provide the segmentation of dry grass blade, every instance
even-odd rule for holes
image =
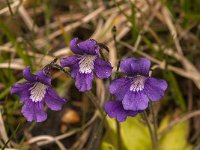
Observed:
[[[32,31],[37,32],[38,30],[38,28],[36,24],[35,24],[30,16],[24,7],[21,5],[19,8],[19,13],[23,19],[29,30]]]
[[[8,138],[4,123],[4,120],[3,119],[1,109],[0,112],[0,140],[1,138],[4,142],[5,144],[8,140]],[[10,147],[10,143],[8,143],[7,146]]]
[[[120,43],[124,46],[128,48],[134,52],[134,53],[136,52],[142,56],[147,58],[153,62],[157,64],[160,69],[167,69],[174,72],[175,73],[179,75],[190,79],[195,81],[198,80],[199,82],[199,74],[194,72],[192,73],[194,74],[192,74],[186,70],[183,69],[178,67],[175,67],[171,65],[167,65],[164,59],[164,61],[161,61],[153,57],[148,54],[141,51],[135,51],[134,47],[126,43],[120,41],[119,43]]]
[[[172,21],[172,20],[169,10],[165,7],[163,6],[161,10],[162,14],[163,14],[163,18],[164,18],[166,23],[173,38],[175,43],[176,48],[179,54],[179,55],[183,55],[182,49],[179,42],[177,35],[177,32],[175,27]]]
[[[198,111],[194,111],[190,113],[182,115],[181,117],[176,117],[178,118],[174,120],[169,123],[167,127],[162,130],[161,133],[158,133],[161,135],[165,133],[174,126],[178,124],[179,123],[186,121],[196,116],[199,116],[200,114],[200,110],[196,110]]]
[[[164,53],[175,58],[177,60],[181,62],[185,69],[187,73],[187,74],[191,74],[190,79],[193,80],[193,81],[200,90],[200,73],[196,67],[185,57],[184,56],[179,54],[179,53],[174,52],[173,50],[169,48],[165,48],[164,51]],[[155,49],[157,49],[158,51],[159,47],[159,46],[155,44],[154,45]]]
[[[17,7],[20,3],[20,0],[17,0],[10,5],[11,9],[13,9]],[[9,15],[8,11],[9,13],[9,7],[8,6],[0,10],[0,15],[5,14],[3,13],[8,13]]]
[[[38,141],[53,141],[57,144],[60,149],[61,150],[67,150],[65,147],[59,140],[52,136],[47,135],[43,135],[41,136],[35,137],[29,141],[32,141],[28,143],[36,143]]]
[[[98,116],[98,112],[96,111],[90,120],[86,123],[82,129],[79,129],[69,132],[65,134],[60,135],[53,138],[54,139],[50,138],[46,139],[46,137],[50,137],[48,135],[46,136],[38,136],[34,137],[28,141],[29,144],[34,143],[38,143],[36,144],[40,146],[44,145],[54,142],[57,140],[61,140],[65,138],[69,137],[77,133],[78,132],[82,131],[82,130],[87,128],[88,127],[95,121]]]

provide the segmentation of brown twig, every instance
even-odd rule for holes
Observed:
[[[196,116],[200,115],[200,110],[196,110],[198,111],[194,111],[190,113],[182,115],[181,117],[176,117],[178,118],[174,120],[169,123],[167,127],[162,130],[159,134],[160,136],[164,134],[170,129],[174,126],[178,124],[179,123],[186,121]]]
[[[71,136],[85,129],[91,125],[96,119],[98,116],[97,110],[92,117],[82,128],[76,129],[64,134],[54,137],[48,135],[38,136],[34,137],[28,141],[29,144],[34,143],[38,143],[36,144],[40,146],[44,145],[51,144],[49,143],[55,142],[59,140],[61,140]]]

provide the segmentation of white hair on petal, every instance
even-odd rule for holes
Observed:
[[[133,81],[131,87],[130,85],[130,90],[135,92],[142,91],[144,88],[144,83],[146,79],[146,77],[139,75],[135,77]]]
[[[87,73],[85,74],[91,73],[94,68],[94,61],[96,58],[96,56],[94,55],[83,55],[82,57],[81,55],[81,60],[79,62],[79,72],[82,73]]]
[[[34,102],[40,102],[44,97],[46,93],[47,86],[39,82],[37,82],[33,85],[34,86],[29,89],[31,91],[30,93],[31,95],[30,94],[30,99]]]

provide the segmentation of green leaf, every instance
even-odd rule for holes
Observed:
[[[180,123],[176,125],[164,135],[162,137],[160,140],[160,143],[159,150],[191,150],[192,148],[192,146],[188,144],[187,139],[189,128],[189,122],[187,121]],[[162,128],[166,127],[170,120],[170,119],[169,115],[162,120],[160,128]]]
[[[182,95],[182,93],[177,82],[176,78],[172,72],[167,71],[166,73],[165,71],[164,77],[169,81],[167,82],[171,85],[169,86],[172,93],[173,98],[180,107],[182,110],[182,111],[186,111],[186,105],[184,99]]]
[[[138,36],[139,30],[138,23],[137,25],[136,11],[135,5],[132,3],[130,3],[131,7],[131,15],[129,17],[129,21],[132,25],[131,29],[132,39],[134,41],[131,41],[135,43]]]
[[[145,149],[151,150],[152,148],[150,136],[147,127],[140,121],[141,119],[141,117],[139,116],[137,117],[130,117],[124,122],[120,123],[121,138],[121,142],[122,148],[120,149],[127,150],[147,150]],[[107,121],[109,129],[107,131],[103,139],[101,146],[101,150],[113,150],[117,149],[117,139],[116,128],[116,124],[114,119],[107,118]]]

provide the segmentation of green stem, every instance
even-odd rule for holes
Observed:
[[[154,131],[155,140],[156,144],[155,142],[157,148],[158,146],[158,140],[157,127],[157,122],[156,118],[153,107],[153,103],[151,101],[150,104],[150,111],[152,115],[153,119],[153,123]]]
[[[10,4],[9,0],[6,0],[9,10],[10,13],[13,17],[14,15],[14,14],[10,5]]]
[[[16,133],[18,130],[20,126],[20,123],[19,123],[16,128],[14,132],[13,134],[12,132],[12,134],[8,140],[7,140],[2,149],[3,150],[5,150],[11,139]]]
[[[144,119],[146,123],[151,137],[153,150],[157,150],[155,137],[152,130],[150,123],[148,119],[146,111],[144,111],[143,114]]]
[[[117,150],[121,150],[121,136],[120,127],[120,123],[116,120],[117,134]]]
[[[87,91],[89,92],[85,92],[85,93],[94,105],[99,111],[102,117],[103,115],[104,117],[105,112],[104,114],[104,111],[100,106],[98,102],[98,100],[95,96],[91,91]]]
[[[98,137],[101,132],[102,132],[103,126],[106,116],[106,113],[105,115],[104,113],[103,118],[100,123],[98,127],[97,131],[94,135],[94,136],[91,140],[87,148],[85,149],[88,150],[92,150],[93,144]]]

